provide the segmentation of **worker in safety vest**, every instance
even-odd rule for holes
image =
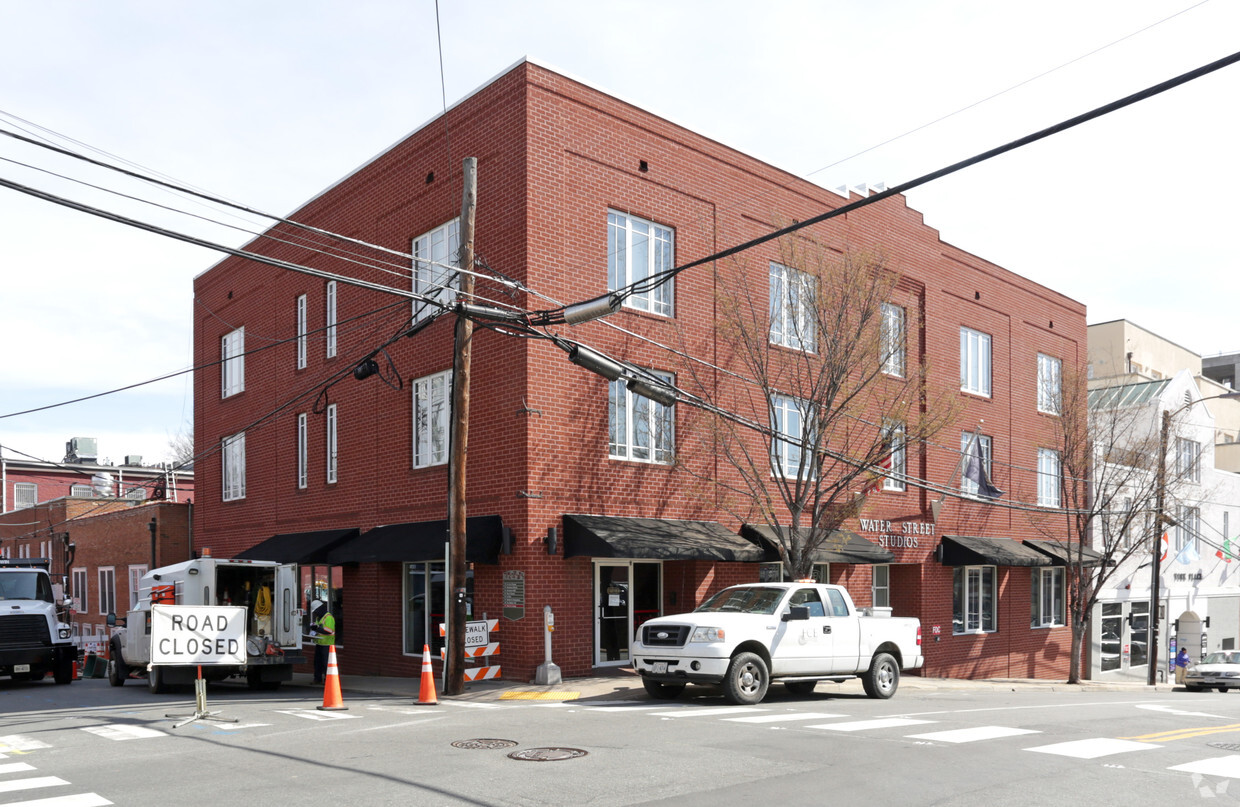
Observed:
[[[326,603],[316,600],[311,603],[311,610],[313,622],[310,631],[310,635],[313,639],[315,644],[314,665],[314,684],[323,683],[327,672],[329,649],[335,642],[335,621]]]

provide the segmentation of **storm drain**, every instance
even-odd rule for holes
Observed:
[[[519,744],[515,741],[504,739],[481,738],[451,742],[452,747],[471,750],[495,750],[514,747]]]
[[[525,749],[508,754],[509,758],[521,761],[535,761],[535,762],[568,760],[586,756],[588,752],[580,749],[551,747]]]
[[[1206,744],[1210,747],[1233,752],[1240,751],[1240,743],[1232,743],[1213,742]]]

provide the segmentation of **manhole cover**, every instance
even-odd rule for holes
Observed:
[[[558,761],[572,759],[585,756],[589,752],[579,749],[551,747],[525,749],[508,754],[509,758],[522,761]]]
[[[450,744],[454,747],[464,749],[471,749],[493,750],[497,749],[510,748],[519,744],[515,741],[503,739],[480,738],[460,741],[455,741]]]
[[[1216,748],[1228,751],[1240,751],[1240,743],[1232,743],[1212,742],[1207,744],[1209,747]]]

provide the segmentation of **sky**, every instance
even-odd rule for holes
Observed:
[[[825,187],[883,182],[892,187],[1235,53],[1240,5],[1232,0],[1045,0],[1037,4],[969,0],[699,1],[461,0],[375,0],[174,4],[163,2],[52,3],[0,0],[0,132],[29,135],[116,164],[132,166],[263,212],[285,215],[525,57]],[[1240,350],[1235,233],[1240,182],[1240,65],[1234,65],[1139,104],[910,191],[907,201],[944,240],[1086,304],[1090,323],[1125,318],[1203,356]],[[0,187],[0,283],[5,339],[0,355],[0,442],[5,456],[61,461],[70,437],[97,437],[100,457],[119,464],[130,454],[151,462],[172,459],[171,441],[192,431],[192,280],[223,255]],[[0,137],[0,178],[231,246],[242,246],[257,231],[254,217],[213,224],[141,205],[83,182],[218,219],[218,211],[7,137]]]

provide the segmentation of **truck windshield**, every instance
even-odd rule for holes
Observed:
[[[48,602],[52,601],[50,586],[39,584],[41,580],[45,581],[47,577],[35,571],[24,572],[7,572],[0,574],[0,599],[9,600],[43,600]]]
[[[769,615],[774,613],[785,592],[783,588],[765,587],[747,587],[736,589],[725,589],[715,594],[695,610],[699,612],[738,612]]]

